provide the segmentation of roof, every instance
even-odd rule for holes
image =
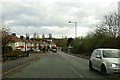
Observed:
[[[43,42],[39,41],[38,40],[39,44],[43,44],[41,43]]]
[[[23,38],[22,40],[27,43],[29,43],[29,41],[27,39]]]
[[[36,45],[38,42],[34,40],[32,40]]]
[[[23,42],[21,39],[16,36],[12,35],[9,35],[4,38],[11,40],[9,41],[11,42]]]
[[[37,44],[42,44],[42,42],[41,41],[37,41],[36,40]]]
[[[30,43],[34,43],[32,40],[28,39],[28,40]]]

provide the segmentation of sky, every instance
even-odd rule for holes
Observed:
[[[1,0],[0,7],[0,22],[5,24],[9,26],[12,33],[16,33],[18,36],[23,35],[24,35],[27,33],[28,33],[32,36],[34,33],[38,33],[41,38],[42,34],[45,34],[45,37],[48,37],[48,34],[52,34],[52,36],[56,38],[61,38],[62,36],[73,37],[74,39],[75,35],[75,24],[73,23],[69,23],[69,21],[78,23],[77,24],[77,37],[84,36],[85,36],[91,31],[90,26],[97,23],[103,19],[104,15],[106,15],[110,13],[108,12],[116,11],[118,7],[118,1],[120,0]]]

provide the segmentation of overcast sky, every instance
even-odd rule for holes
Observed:
[[[7,0],[3,0],[0,6],[1,18],[0,22],[4,23],[10,26],[11,30],[11,32],[15,32],[18,35],[25,35],[26,33],[30,33],[28,34],[33,35],[33,33],[39,33],[40,37],[41,37],[43,33],[47,37],[49,33],[53,34],[53,37],[61,37],[63,36],[74,37],[75,31],[74,23],[69,24],[68,21],[77,22],[77,36],[84,36],[88,33],[90,29],[88,28],[93,24],[95,24],[101,20],[102,20],[103,16],[107,14],[111,11],[116,11],[118,6],[118,1],[120,0],[33,0],[35,1],[29,0]]]

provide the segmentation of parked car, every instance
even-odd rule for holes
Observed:
[[[35,49],[34,48],[34,52],[39,53],[40,51],[41,50]]]
[[[53,47],[52,50],[53,53],[56,53],[57,51],[57,47]]]
[[[120,49],[95,49],[91,55],[91,57],[89,61],[89,70],[91,70],[91,71],[95,69],[99,71],[101,71],[102,74],[107,74],[120,73]]]
[[[52,52],[55,53],[57,52],[57,49],[52,49]]]

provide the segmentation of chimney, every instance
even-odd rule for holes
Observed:
[[[27,40],[29,40],[29,37],[26,37]]]
[[[16,34],[14,33],[11,34],[14,36],[16,36]]]
[[[32,41],[35,39],[31,38]]]
[[[24,37],[25,36],[20,36],[20,39],[23,39]]]

